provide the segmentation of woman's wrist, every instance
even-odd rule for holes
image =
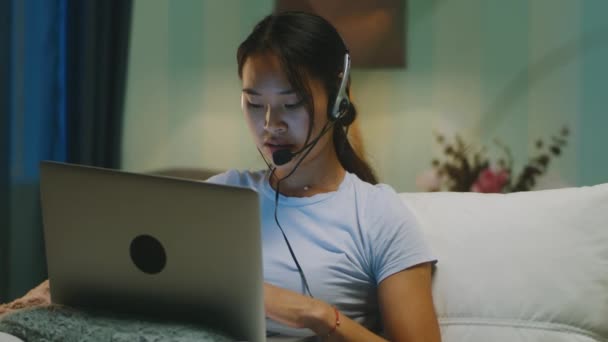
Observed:
[[[309,328],[318,336],[326,336],[331,333],[336,329],[337,320],[336,315],[337,310],[332,306],[324,302],[319,300],[315,300],[313,305],[313,309],[309,311],[310,315],[309,320]]]

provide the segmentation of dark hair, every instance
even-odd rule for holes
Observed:
[[[328,96],[328,105],[332,105],[338,91],[340,81],[339,76],[343,69],[344,55],[348,50],[336,29],[327,21],[321,17],[303,12],[284,12],[277,14],[273,14],[266,17],[256,25],[250,34],[240,45],[237,52],[238,74],[242,78],[243,67],[247,58],[255,53],[272,53],[277,56],[290,84],[298,95],[302,98],[311,117],[307,141],[309,141],[313,123],[314,101],[310,87],[306,81],[308,77],[321,81]],[[362,180],[375,185],[378,181],[370,165],[357,154],[347,138],[347,128],[356,118],[357,112],[352,102],[345,116],[334,124],[333,134],[333,141],[338,159],[346,171],[354,173]],[[350,95],[350,83],[346,90]]]

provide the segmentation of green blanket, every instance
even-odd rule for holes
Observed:
[[[143,342],[170,341],[178,342],[199,341],[232,341],[234,340],[216,331],[199,326],[175,323],[146,321],[130,317],[110,317],[98,314],[87,313],[73,309],[57,306],[50,306],[19,310],[4,316],[0,319],[0,331],[16,336],[28,342],[45,341],[106,341],[110,342],[135,341]]]

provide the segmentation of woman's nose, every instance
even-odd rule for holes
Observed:
[[[268,105],[266,109],[265,122],[265,127],[264,125],[265,130],[271,133],[282,133],[286,131],[286,123],[282,120],[282,116],[279,110],[274,109],[271,105]]]

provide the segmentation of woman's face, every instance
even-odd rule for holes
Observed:
[[[272,54],[254,54],[247,58],[242,71],[242,88],[241,105],[250,130],[257,146],[268,161],[272,161],[272,153],[278,150],[285,149],[295,152],[303,148],[306,144],[310,120],[310,116],[303,101],[294,91],[282,69],[278,58]],[[327,97],[320,81],[308,80],[314,101],[314,123],[309,142],[316,138],[327,121]],[[332,130],[323,136],[304,160],[301,165],[333,152],[333,145],[331,141]],[[288,163],[282,166],[278,166],[278,169],[290,170],[301,157],[301,153],[295,157]]]

